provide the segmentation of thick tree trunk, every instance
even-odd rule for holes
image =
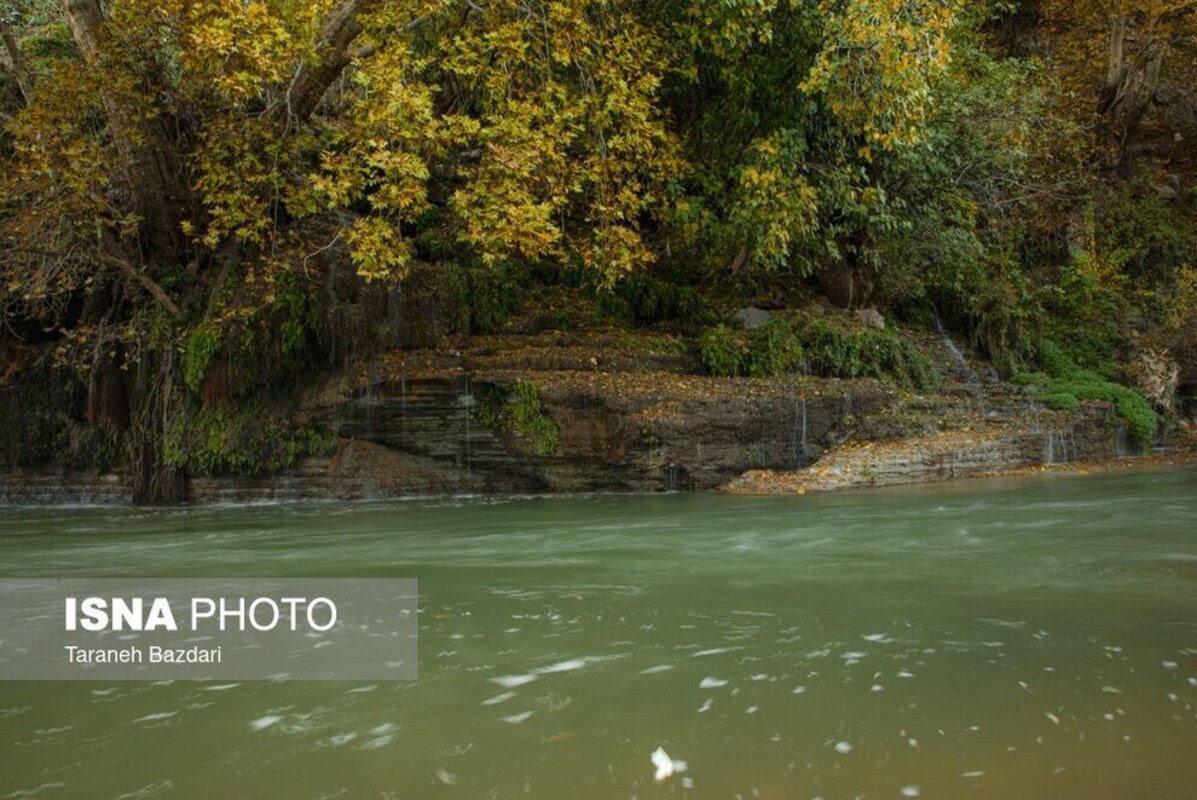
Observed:
[[[851,309],[861,308],[868,305],[876,288],[877,276],[873,269],[859,265],[846,259],[834,264],[817,269],[816,277],[824,293],[833,304],[839,307]]]
[[[179,225],[187,194],[174,148],[159,119],[147,116],[115,92],[102,88],[102,100],[111,137],[120,155],[135,212],[141,217],[145,249],[151,263],[158,264],[177,260],[185,247]],[[62,0],[76,45],[87,64],[94,67],[103,63],[102,36],[103,18],[98,0]]]

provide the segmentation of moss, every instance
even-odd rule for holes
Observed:
[[[527,381],[521,381],[514,384],[506,393],[494,392],[484,397],[479,412],[479,420],[487,427],[510,434],[529,445],[532,452],[538,455],[546,456],[555,453],[559,442],[559,429],[552,419],[535,384]]]
[[[182,365],[184,381],[192,391],[197,391],[212,361],[220,351],[222,343],[219,333],[210,325],[201,322],[188,336],[183,352]]]
[[[176,415],[168,422],[163,443],[163,458],[171,468],[185,470],[192,475],[256,475],[267,474],[289,468],[300,456],[328,454],[336,444],[333,437],[327,432],[314,427],[295,429],[256,402],[236,408],[221,406]]]
[[[1044,372],[1015,375],[1015,382],[1035,387],[1035,396],[1052,409],[1073,411],[1079,410],[1081,400],[1097,400],[1112,403],[1117,414],[1126,420],[1131,434],[1144,449],[1154,441],[1158,418],[1146,399],[1136,391],[1111,381],[1094,371],[1081,368],[1052,340],[1044,340],[1040,345],[1039,360]]]

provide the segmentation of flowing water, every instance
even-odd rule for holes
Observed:
[[[1105,476],[1059,476],[813,497],[751,498],[694,495],[481,499],[151,510],[0,510],[0,569],[4,576],[390,576],[420,579],[420,680],[406,683],[0,683],[0,797],[19,798],[814,798],[1191,798],[1197,796],[1197,473],[1188,469]],[[688,768],[657,784],[649,756],[659,745]]]

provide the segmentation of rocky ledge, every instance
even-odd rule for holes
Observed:
[[[334,445],[326,455],[303,458],[282,473],[265,476],[189,477],[188,498],[193,502],[373,498],[441,494],[704,490],[756,493],[817,491],[942,480],[1063,462],[1121,457],[1133,452],[1124,427],[1106,403],[1086,403],[1079,413],[1052,412],[1030,401],[1023,389],[1001,381],[984,365],[968,360],[947,336],[911,333],[948,379],[938,394],[909,393],[875,380],[831,380],[800,376],[780,378],[716,378],[699,375],[696,357],[681,338],[592,331],[585,334],[479,337],[462,342],[462,350],[396,351],[358,369],[311,382],[298,401],[297,424],[315,425],[333,435]],[[11,502],[128,502],[128,492],[121,476],[86,473],[46,465],[0,473],[0,500]]]

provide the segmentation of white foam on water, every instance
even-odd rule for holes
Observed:
[[[377,683],[362,687],[357,687],[347,690],[346,694],[368,693],[378,689]]]
[[[861,638],[866,641],[880,643],[889,643],[894,641],[890,635],[886,633],[875,633],[863,635]]]
[[[505,716],[500,718],[503,722],[514,725],[522,723],[531,717],[535,713],[532,711],[527,711]]]
[[[708,711],[712,707],[713,703],[712,699],[708,698],[698,710],[698,713],[704,713]]]
[[[700,681],[699,688],[704,689],[719,688],[727,685],[728,681],[726,680],[712,677],[705,677]]]
[[[746,711],[747,714],[755,714],[759,710],[759,706],[754,705],[747,708]]]
[[[983,770],[975,770],[973,771],[967,771],[962,773],[962,777],[967,778],[979,778],[985,776],[986,772]]]
[[[394,739],[394,735],[383,735],[367,740],[360,745],[360,749],[365,750],[374,750],[379,749],[391,743]]]
[[[44,790],[51,789],[49,790],[66,788],[67,784],[60,782],[53,782],[51,783],[44,783],[33,789],[23,790],[17,790],[3,796],[6,798],[23,798],[35,796]]]
[[[487,706],[496,705],[516,697],[516,693],[513,691],[507,691],[483,700],[481,704]]]
[[[792,690],[792,694],[802,694],[807,691],[807,687],[802,685],[798,685]]]
[[[537,680],[537,676],[530,674],[523,674],[521,675],[510,675],[491,678],[490,681],[504,688],[515,688]]]
[[[701,657],[729,653],[740,648],[724,647],[722,648],[715,648],[703,650],[694,653],[691,657]]]
[[[907,785],[900,790],[903,797],[914,798],[921,796],[921,789],[916,785]]]
[[[170,718],[175,716],[180,712],[176,711],[162,712],[147,714],[132,721],[136,723],[156,721]]]
[[[676,667],[671,665],[663,664],[645,668],[647,669],[642,670],[640,674],[654,674],[672,670]]]
[[[267,715],[251,721],[249,723],[252,730],[257,731],[262,731],[276,724],[281,721],[282,717],[277,715]]]
[[[227,684],[221,684],[203,687],[201,691],[215,692],[220,691],[226,691],[241,686],[241,683],[229,683]]]
[[[838,753],[847,755],[855,748],[850,742],[844,741],[840,741],[835,744],[834,748]]]
[[[883,691],[883,686],[879,684],[873,684],[870,688],[870,692],[876,693]]]

